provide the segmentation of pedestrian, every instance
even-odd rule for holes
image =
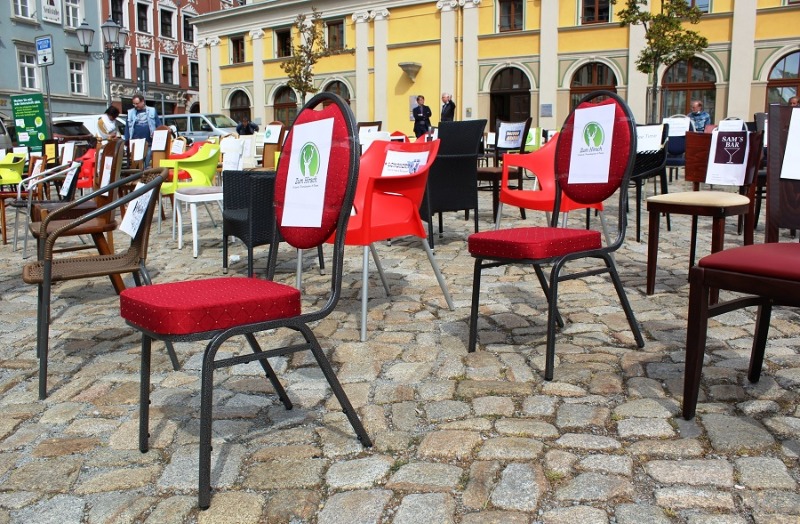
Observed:
[[[417,106],[413,108],[414,126],[413,130],[416,137],[420,137],[422,135],[427,133],[431,127],[430,118],[432,115],[430,108],[424,104],[425,98],[421,95],[416,97]]]
[[[132,98],[133,108],[128,111],[124,137],[126,141],[144,138],[147,142],[148,146],[152,145],[153,135],[157,127],[161,125],[160,119],[154,107],[147,106],[144,97],[141,93],[136,93]],[[150,166],[152,154],[151,147],[148,147],[148,151],[145,161],[146,168]]]
[[[789,107],[796,107],[800,106],[800,99],[796,96],[792,97],[788,100]]]
[[[450,121],[454,121],[455,115],[456,106],[452,99],[451,94],[444,92],[441,97],[442,103],[440,122]]]
[[[252,135],[259,130],[258,125],[257,125],[249,121],[249,116],[243,116],[240,123],[236,126],[236,131],[238,135]]]
[[[119,116],[120,110],[114,106],[110,106],[98,120],[97,125],[99,137],[104,140],[120,137],[116,123],[116,118]]]
[[[697,132],[703,132],[706,126],[711,124],[710,115],[704,110],[702,101],[698,100],[694,100],[691,105],[692,112],[687,115],[692,121],[694,125],[694,130]]]

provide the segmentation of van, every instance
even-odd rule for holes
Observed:
[[[94,114],[92,115],[78,115],[59,117],[55,117],[52,119],[53,123],[68,121],[75,122],[79,122],[85,126],[94,137],[99,136],[98,125],[98,121],[104,114]],[[125,115],[121,114],[116,118],[116,125],[119,135],[123,136],[126,123]]]
[[[178,136],[183,136],[195,141],[203,141],[207,139],[211,136],[222,136],[235,133],[237,124],[232,119],[225,115],[221,114],[208,114],[191,113],[187,114],[181,114],[165,115],[161,117],[164,124],[170,126],[175,126]]]

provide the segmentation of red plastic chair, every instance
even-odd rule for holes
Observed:
[[[81,162],[81,168],[78,174],[77,189],[88,189],[93,187],[93,183],[96,170],[96,162],[98,153],[96,149],[89,149],[82,156],[77,159],[77,161]]]
[[[419,212],[427,181],[428,173],[438,151],[439,140],[429,142],[420,141],[407,143],[382,141],[375,141],[361,158],[361,173],[354,203],[354,215],[349,222],[345,241],[346,245],[363,246],[363,271],[361,325],[361,340],[366,341],[366,324],[368,293],[368,259],[371,252],[387,295],[389,290],[374,243],[389,238],[412,235],[420,238],[449,308],[453,309],[452,301],[427,239],[427,234]],[[413,153],[428,156],[412,174],[404,175],[382,176],[387,157],[392,152]]]
[[[555,171],[558,183],[550,227],[527,227],[495,230],[471,235],[468,240],[468,248],[475,260],[473,291],[468,348],[470,352],[475,351],[481,274],[484,269],[513,264],[524,264],[533,266],[549,304],[548,314],[545,380],[552,380],[555,361],[555,324],[564,325],[557,310],[558,285],[561,281],[608,273],[614,285],[638,346],[643,347],[644,341],[618,275],[612,254],[624,241],[626,223],[625,216],[626,188],[633,169],[636,147],[636,137],[633,117],[627,105],[615,94],[605,91],[596,91],[586,96],[567,119],[562,129],[556,150]],[[583,140],[583,130],[574,130],[575,111],[612,104],[615,108],[614,126],[610,133],[606,129],[605,134],[612,134],[608,180],[604,183],[570,183],[571,148],[573,139]],[[564,195],[579,204],[585,205],[603,201],[617,192],[619,196],[619,212],[617,237],[612,243],[602,246],[600,231],[556,227],[563,190]],[[598,258],[605,266],[562,275],[561,270],[566,263],[575,260],[589,261]],[[552,266],[549,283],[544,275],[543,266]]]
[[[197,153],[202,145],[206,142],[203,141],[196,141],[185,151],[181,153],[170,153],[168,157],[169,160],[189,158]],[[188,171],[184,170],[180,170],[178,173],[178,179],[179,181],[192,179]]]
[[[392,141],[404,142],[408,142],[408,136],[404,133],[400,131],[393,131],[390,135]]]
[[[320,345],[308,324],[329,316],[340,298],[345,234],[353,201],[359,169],[355,119],[349,107],[338,97],[329,93],[320,93],[312,98],[299,114],[286,140],[285,149],[291,154],[294,132],[301,126],[330,121],[332,128],[331,145],[327,176],[314,172],[311,178],[324,184],[324,200],[319,207],[310,206],[310,212],[321,211],[320,226],[290,225],[286,214],[297,215],[300,204],[291,204],[289,190],[300,173],[289,171],[292,154],[282,155],[278,168],[275,190],[275,210],[278,229],[283,239],[295,248],[310,248],[323,244],[333,233],[335,240],[329,292],[326,300],[313,297],[303,301],[299,289],[283,284],[255,278],[223,277],[161,284],[126,290],[120,297],[120,313],[129,325],[142,332],[142,347],[139,448],[143,453],[148,450],[151,345],[153,340],[176,341],[208,340],[202,363],[199,462],[199,507],[206,508],[210,505],[211,491],[212,392],[215,369],[258,360],[285,408],[292,409],[292,404],[267,359],[304,350],[311,351],[361,443],[371,447],[371,442],[355,410],[349,401]],[[300,333],[306,342],[263,351],[255,337],[257,333],[278,328],[286,328]],[[218,355],[219,347],[230,338],[243,334],[254,353],[231,357]],[[318,309],[303,311],[302,303],[322,304]],[[277,248],[268,262],[275,267]],[[330,103],[318,112],[323,102]],[[305,136],[320,130],[306,131]],[[301,142],[298,147],[308,146]]]

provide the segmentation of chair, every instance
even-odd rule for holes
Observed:
[[[690,268],[694,265],[696,250],[696,241],[698,217],[707,216],[712,218],[712,238],[711,253],[723,249],[725,222],[727,216],[747,215],[743,240],[746,245],[753,243],[753,214],[754,202],[752,196],[755,188],[751,186],[758,168],[762,147],[763,135],[759,133],[750,133],[742,131],[740,136],[748,136],[749,152],[746,162],[743,184],[747,194],[742,194],[724,191],[699,191],[699,183],[705,183],[713,134],[689,132],[686,136],[687,145],[685,173],[686,180],[692,182],[694,191],[664,194],[649,197],[646,202],[649,218],[646,289],[646,293],[650,295],[654,294],[660,223],[661,213],[692,215],[690,255]]]
[[[357,129],[359,137],[363,133],[369,133],[374,132],[381,131],[382,125],[382,121],[364,121],[357,123]]]
[[[216,174],[220,156],[220,145],[204,143],[195,155],[190,158],[161,160],[160,166],[171,169],[172,173],[161,187],[161,196],[172,198],[174,193],[180,188],[206,186],[212,186]],[[187,180],[179,180],[179,172],[182,170],[186,171],[191,178]],[[176,209],[173,201],[173,228],[176,218]],[[161,209],[161,197],[158,204]],[[159,227],[161,221],[159,213]]]
[[[369,252],[371,252],[387,295],[389,290],[374,243],[389,238],[411,235],[420,238],[449,308],[453,309],[452,300],[427,240],[427,236],[419,212],[426,186],[429,170],[435,159],[439,145],[439,140],[430,142],[421,141],[406,143],[387,141],[376,141],[362,157],[360,178],[354,204],[354,214],[348,223],[345,245],[363,246],[362,273],[361,341],[366,341],[366,327],[368,292]],[[408,167],[415,162],[417,167]]]
[[[477,176],[479,182],[491,182],[493,221],[497,220],[499,204],[500,183],[503,171],[502,164],[503,154],[510,152],[523,152],[523,139],[528,135],[532,119],[529,117],[526,121],[512,122],[497,121],[493,154],[494,161],[493,166],[485,167],[479,167]],[[522,189],[523,175],[519,168],[509,171],[517,180],[517,188]],[[525,218],[524,209],[520,208],[521,217]]]
[[[552,380],[555,366],[555,336],[556,324],[563,325],[557,306],[559,282],[607,273],[612,281],[638,347],[644,347],[644,342],[615,265],[612,253],[620,247],[625,237],[625,207],[627,192],[619,188],[626,188],[634,166],[636,141],[633,117],[627,105],[615,94],[605,91],[596,91],[585,96],[567,119],[559,135],[555,151],[556,195],[550,227],[530,227],[501,229],[473,234],[468,238],[468,249],[475,259],[468,347],[469,352],[475,352],[478,332],[477,327],[482,270],[512,264],[524,264],[533,266],[548,303],[545,380]],[[619,211],[616,237],[610,245],[602,246],[600,231],[556,227],[562,194],[580,204],[588,204],[604,201],[616,192],[619,196]],[[608,160],[610,167],[591,170],[584,165],[603,165],[593,156],[576,155],[573,159],[571,153],[573,140],[587,141],[594,144],[600,143],[601,150]],[[569,262],[576,260],[588,262],[596,258],[605,266],[581,270],[570,274],[562,274],[561,269]],[[583,121],[596,122],[591,137],[586,138],[586,131],[592,124],[583,125]],[[543,272],[543,266],[552,266],[549,283]]]
[[[732,248],[714,253],[703,258],[689,272],[690,285],[683,401],[683,417],[688,420],[694,417],[696,411],[708,329],[708,319],[718,315],[751,306],[758,306],[747,380],[753,383],[759,381],[764,357],[773,306],[800,307],[800,243],[777,243],[779,228],[800,229],[800,181],[781,177],[792,108],[772,104],[769,109],[767,222],[766,243]],[[715,288],[745,295],[709,306],[710,295]]]
[[[755,183],[756,187],[755,194],[754,224],[754,228],[757,227],[763,201],[766,195],[767,166],[768,150],[768,138],[766,134],[767,120],[767,112],[754,113],[754,120],[757,131],[765,133],[764,138],[764,152],[761,163],[758,170]]]
[[[281,152],[286,133],[286,129],[283,123],[279,121],[274,121],[265,127],[265,132],[264,144],[262,150],[262,167],[266,169],[275,169],[276,163],[276,154]]]
[[[141,452],[148,451],[150,379],[150,357],[152,340],[208,341],[203,358],[201,384],[199,475],[199,507],[208,509],[211,499],[212,393],[215,369],[258,360],[279,398],[288,410],[292,404],[267,359],[310,349],[362,445],[371,447],[371,441],[335,374],[329,361],[309,325],[328,316],[336,307],[341,293],[344,240],[359,171],[359,160],[355,120],[349,107],[338,97],[329,93],[319,93],[313,97],[299,113],[285,143],[288,154],[281,157],[276,180],[275,210],[278,228],[286,242],[297,248],[311,248],[322,244],[333,234],[335,239],[333,263],[327,300],[314,300],[320,309],[303,310],[300,290],[284,284],[253,278],[226,277],[160,284],[126,290],[120,298],[120,313],[129,325],[142,332],[142,350],[139,445]],[[304,198],[303,188],[294,182],[304,167],[291,163],[291,148],[297,134],[298,147],[306,146],[306,138],[321,137],[323,133],[331,133],[330,154],[322,199]],[[304,343],[262,351],[255,334],[278,328],[287,328],[302,335]],[[222,343],[236,335],[244,335],[253,353],[230,357],[216,354]],[[323,101],[331,104],[316,111]],[[276,263],[276,249],[270,264]]]
[[[38,285],[37,318],[37,355],[39,359],[39,399],[43,400],[47,394],[47,365],[48,361],[51,290],[53,283],[70,280],[112,275],[119,278],[121,274],[132,273],[137,285],[150,284],[150,278],[145,265],[147,254],[150,224],[160,185],[166,172],[157,169],[139,173],[113,183],[102,189],[114,192],[118,188],[141,180],[145,185],[121,198],[113,201],[73,220],[61,220],[61,215],[66,215],[70,208],[96,197],[98,192],[93,192],[50,213],[42,223],[39,260],[25,265],[22,274],[23,282]],[[88,256],[56,257],[55,244],[60,237],[71,234],[88,224],[109,214],[142,195],[145,199],[138,201],[139,211],[129,210],[128,214],[141,214],[141,222],[132,237],[130,248],[117,254],[109,251],[101,251],[98,255]],[[177,363],[173,354],[173,364]]]
[[[654,133],[661,130],[660,140],[657,144],[647,145],[645,150],[642,145],[644,136],[640,134],[637,140],[637,152],[631,182],[635,187],[636,200],[636,241],[640,243],[642,188],[647,179],[658,176],[660,179],[661,193],[665,195],[668,191],[666,167],[668,158],[669,139],[668,134],[669,124],[664,125],[646,126],[637,126],[637,133]],[[670,226],[670,218],[667,214],[668,230]]]
[[[687,115],[681,114],[676,114],[664,119],[664,123],[669,124],[669,139],[667,143],[667,158],[666,165],[668,169],[669,179],[671,183],[674,173],[676,181],[678,169],[685,166],[685,135],[687,131],[694,131],[694,126],[693,121]]]
[[[474,230],[478,231],[477,163],[480,143],[486,123],[484,119],[453,122],[441,122],[439,134],[439,150],[429,172],[425,194],[420,211],[422,219],[428,222],[428,238],[430,246],[434,248],[434,236],[433,215],[438,213],[440,238],[443,231],[443,212],[451,211],[474,210]]]
[[[0,162],[0,229],[2,229],[2,243],[7,245],[7,229],[5,213],[5,199],[13,196],[17,193],[11,191],[11,186],[16,187],[22,180],[26,156],[21,153],[7,153]],[[3,186],[8,186],[7,190],[3,190]]]

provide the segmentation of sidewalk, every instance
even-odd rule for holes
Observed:
[[[398,239],[377,245],[392,293],[387,297],[372,266],[367,343],[359,342],[361,249],[347,248],[343,296],[336,311],[314,328],[375,445],[363,450],[309,354],[271,361],[296,408],[285,411],[257,365],[222,369],[215,374],[213,497],[209,511],[196,510],[200,342],[175,345],[183,369],[173,372],[162,344],[154,344],[150,453],[137,451],[140,338],[119,318],[118,299],[107,279],[67,282],[54,288],[48,399],[38,402],[35,345],[36,288],[21,283],[22,253],[2,245],[0,254],[0,523],[308,523],[485,524],[548,523],[610,523],[775,524],[800,522],[800,407],[800,318],[796,310],[775,309],[761,382],[751,386],[746,377],[755,312],[734,313],[712,319],[697,418],[689,423],[680,417],[688,298],[689,217],[672,217],[671,233],[662,219],[656,295],[645,296],[646,214],[640,245],[631,226],[616,262],[647,344],[638,350],[609,280],[602,276],[561,283],[559,305],[567,326],[557,334],[555,380],[543,381],[547,305],[533,270],[514,266],[484,271],[479,322],[479,352],[466,353],[473,264],[465,240],[473,225],[458,212],[445,215],[445,238],[436,238],[436,255],[456,306],[450,311],[417,239]],[[162,233],[152,232],[148,265],[154,282],[221,275],[221,233],[199,209],[200,256],[193,260],[190,242],[179,251],[166,223]],[[314,254],[307,251],[303,286],[312,293],[323,290]],[[502,225],[544,225],[544,214],[531,212],[523,222],[516,209],[506,207]],[[282,246],[276,279],[293,284],[294,254]],[[240,243],[229,250],[241,257],[228,274],[246,276],[246,251]],[[490,192],[481,192],[481,230],[490,229]],[[708,253],[710,225],[700,220],[698,256]],[[741,245],[733,220],[729,220],[725,246]],[[256,272],[263,277],[267,247],[257,248]],[[226,347],[230,353],[249,350],[238,340]],[[289,333],[260,334],[262,344]],[[671,183],[670,192],[688,189],[683,180]],[[586,214],[571,216],[570,226],[579,227]],[[763,215],[755,239],[763,241]],[[636,223],[633,205],[628,223]]]

